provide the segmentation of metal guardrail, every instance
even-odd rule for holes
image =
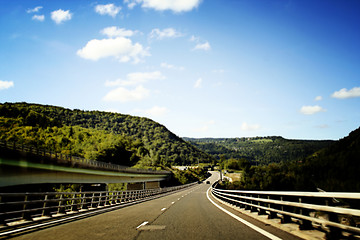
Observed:
[[[340,239],[343,235],[352,236],[360,236],[360,208],[360,193],[321,192],[297,192],[275,191],[248,191],[230,190],[216,189],[216,182],[212,188],[212,193],[215,197],[238,207],[254,212],[258,212],[259,215],[267,214],[269,219],[280,217],[282,223],[287,223],[294,222],[298,223],[301,230],[318,229],[326,232],[327,237],[331,239]]]
[[[165,171],[158,171],[132,168],[120,165],[98,161],[82,158],[66,154],[59,153],[42,148],[35,147],[17,143],[15,142],[7,143],[9,142],[0,142],[0,148],[17,151],[19,152],[26,153],[43,157],[47,157],[58,164],[67,164],[75,165],[78,167],[102,169],[106,170],[126,172],[133,173],[156,174],[168,174],[171,172]]]
[[[185,185],[163,188],[139,190],[127,191],[105,191],[83,192],[55,192],[33,193],[0,193],[0,236],[6,235],[6,231],[16,226],[33,224],[45,220],[54,219],[68,216],[72,216],[86,212],[108,207],[120,206],[129,203],[152,198],[159,195],[168,193],[190,187],[198,183],[192,183]]]

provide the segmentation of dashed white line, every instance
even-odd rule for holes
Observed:
[[[139,228],[146,225],[147,224],[149,223],[146,221],[144,222],[137,227],[136,229],[140,229]]]

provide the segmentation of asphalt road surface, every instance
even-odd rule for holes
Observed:
[[[211,194],[207,194],[210,184],[203,183],[189,189],[153,200],[138,204],[126,207],[113,211],[66,223],[14,237],[11,239],[42,240],[78,240],[82,239],[91,240],[98,240],[103,239],[107,240],[136,239],[167,239],[204,239],[208,240],[215,239],[284,239],[289,240],[298,238],[292,235],[257,221],[221,204],[214,199]],[[219,178],[216,172],[209,180],[211,182],[215,181]],[[223,210],[213,204],[221,205]],[[233,214],[233,216],[229,215],[229,212]],[[228,213],[224,212],[225,209]]]

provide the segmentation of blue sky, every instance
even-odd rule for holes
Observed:
[[[229,137],[280,136],[296,139],[340,139],[360,126],[360,1],[354,0],[341,1],[329,0],[258,0],[132,0],[116,1],[0,0],[0,102],[26,102],[61,106],[73,109],[110,111],[148,117],[166,126],[169,130],[182,137]]]

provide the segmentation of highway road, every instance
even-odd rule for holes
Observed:
[[[221,204],[208,194],[207,195],[210,184],[203,183],[189,189],[149,201],[90,217],[70,222],[18,236],[14,236],[13,239],[40,240],[58,240],[62,239],[71,240],[76,240],[80,239],[93,240],[106,239],[104,240],[139,239],[170,239],[246,239],[300,239],[290,234],[284,232],[253,219]],[[209,180],[212,182],[219,178],[216,172]],[[221,209],[214,204],[221,205]]]

